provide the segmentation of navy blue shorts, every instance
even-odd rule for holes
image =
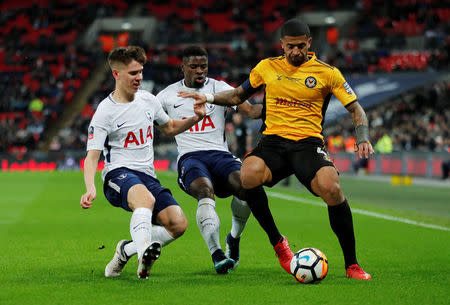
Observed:
[[[178,162],[178,184],[186,193],[190,194],[189,189],[192,182],[199,177],[206,177],[212,182],[214,189],[215,195],[221,198],[230,197],[233,193],[228,187],[228,177],[232,172],[240,170],[242,164],[240,160],[229,152],[212,150],[210,151],[201,151],[189,153],[182,156]]]
[[[106,198],[113,206],[122,208],[130,212],[131,210],[128,205],[127,196],[129,189],[136,184],[144,184],[154,197],[155,201],[153,212],[153,223],[156,218],[156,215],[170,205],[179,205],[172,195],[169,189],[164,188],[160,183],[158,179],[141,172],[122,167],[109,171],[105,178],[104,185],[104,193]]]

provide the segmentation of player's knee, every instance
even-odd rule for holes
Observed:
[[[259,186],[263,184],[263,179],[262,174],[264,174],[260,171],[255,170],[251,168],[247,168],[247,169],[241,171],[241,183],[243,188],[246,189],[252,189]]]
[[[181,216],[176,219],[174,219],[170,226],[169,230],[171,234],[174,238],[177,238],[183,235],[187,228],[188,224],[186,217],[182,216]]]
[[[234,195],[238,195],[241,192],[242,188],[241,180],[240,175],[241,177],[241,172],[238,170],[231,173],[228,178],[228,187],[232,190]]]
[[[270,170],[260,158],[254,157],[250,157],[244,161],[244,163],[241,169],[241,183],[244,189],[252,189],[272,180]]]
[[[153,208],[155,203],[155,199],[154,197],[146,187],[142,185],[136,185],[131,188],[130,189],[127,196],[128,202],[129,207],[133,210],[137,208],[147,208],[153,210]]]
[[[208,187],[202,187],[204,188],[191,189],[190,191],[192,195],[193,196],[198,200],[204,198],[214,198],[214,191],[212,188]]]
[[[261,183],[259,179],[255,179],[254,177],[248,176],[244,176],[242,177],[241,178],[241,183],[243,188],[246,189],[252,189],[260,185],[261,185]]]
[[[136,201],[138,202],[129,201],[128,204],[131,209],[133,211],[138,208],[146,208],[152,210],[153,210],[154,206],[154,202],[148,201]]]
[[[321,191],[321,197],[325,200],[328,205],[334,205],[338,204],[342,202],[344,197],[343,194],[342,190],[338,181],[328,181],[320,183],[319,184],[319,188]]]
[[[190,186],[189,191],[193,197],[194,197],[199,200],[199,199],[206,198],[214,198],[214,190],[212,185],[210,181],[205,179],[196,179]]]

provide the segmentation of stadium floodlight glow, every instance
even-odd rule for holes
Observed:
[[[326,24],[334,24],[336,22],[336,18],[334,16],[330,15],[326,17],[325,18],[324,20]]]
[[[126,21],[122,23],[121,28],[125,30],[128,30],[132,28],[132,24],[130,22]]]

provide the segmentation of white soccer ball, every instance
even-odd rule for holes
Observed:
[[[313,248],[304,248],[295,253],[291,261],[290,268],[291,272],[297,281],[303,283],[315,283],[319,282],[325,278],[327,274],[328,270],[328,262],[326,257],[320,250]]]

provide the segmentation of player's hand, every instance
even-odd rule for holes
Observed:
[[[194,107],[194,112],[197,116],[199,121],[205,117],[206,113],[206,108],[205,104],[195,104],[194,102],[193,109]]]
[[[80,204],[83,209],[87,209],[91,207],[92,205],[93,200],[96,198],[96,190],[94,189],[95,190],[88,191],[84,194],[82,195],[80,200]]]
[[[355,153],[358,153],[359,158],[369,158],[369,155],[375,154],[372,146],[371,143],[367,142],[362,142],[357,145],[355,144],[354,149]]]
[[[179,91],[178,94],[179,97],[188,98],[192,98],[196,101],[194,101],[194,106],[197,105],[202,105],[206,103],[206,97],[204,94],[195,92],[183,91]]]

